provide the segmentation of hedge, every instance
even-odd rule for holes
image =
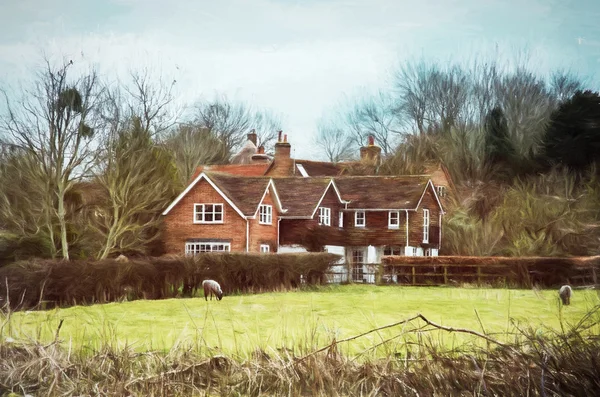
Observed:
[[[4,306],[5,300],[9,300],[11,308],[32,308],[43,302],[43,306],[100,303],[126,299],[160,299],[193,294],[204,279],[214,279],[220,283],[225,293],[264,290],[273,290],[298,286],[302,276],[307,283],[314,284],[323,282],[325,273],[340,257],[336,255],[324,253],[278,254],[258,254],[231,253],[227,254],[205,254],[192,257],[178,256],[169,256],[132,259],[122,262],[116,259],[108,259],[100,261],[73,260],[69,261],[37,259],[16,262],[0,268],[0,306]]]

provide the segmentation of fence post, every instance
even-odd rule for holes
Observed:
[[[447,266],[444,265],[444,283],[446,286],[448,282],[447,275]]]
[[[412,285],[415,285],[416,283],[416,275],[415,266],[412,266]]]
[[[481,268],[479,265],[477,268],[477,276],[478,284],[481,285]]]

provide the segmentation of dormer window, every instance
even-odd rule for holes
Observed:
[[[212,224],[219,223],[223,223],[223,204],[194,204],[194,223]]]
[[[388,228],[391,229],[399,229],[400,225],[400,218],[399,211],[389,211],[388,216]]]
[[[356,211],[355,214],[355,227],[365,227],[366,223],[366,216],[364,211]]]
[[[319,225],[330,226],[331,224],[331,209],[327,207],[319,207]]]
[[[268,224],[268,225],[272,224],[272,206],[270,205],[260,205],[259,210],[259,224]]]

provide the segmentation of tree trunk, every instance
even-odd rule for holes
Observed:
[[[60,229],[61,239],[61,248],[62,254],[64,259],[69,260],[69,250],[67,236],[67,227],[65,217],[66,212],[64,205],[64,188],[61,186],[59,186],[58,191],[58,217]]]

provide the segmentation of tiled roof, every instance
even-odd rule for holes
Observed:
[[[340,192],[342,199],[350,201],[347,208],[350,209],[415,209],[428,181],[428,176],[353,176],[351,177],[342,177],[334,178],[335,183]]]
[[[256,211],[270,180],[268,177],[251,177],[234,175],[218,172],[206,172],[206,174],[221,190],[240,210],[246,216],[252,216]]]
[[[296,166],[301,165],[310,177],[336,176],[340,175],[344,167],[343,163],[339,163],[335,164],[330,162],[322,162],[306,160],[296,160],[295,162]]]
[[[253,176],[263,176],[266,170],[269,165],[268,163],[258,163],[254,164],[236,164],[214,165],[209,165],[201,166],[197,167],[196,171],[191,179],[192,181],[202,172],[215,172],[226,173],[231,175],[246,176],[252,177]]]
[[[330,182],[332,178],[313,178],[291,177],[289,178],[274,178],[273,180],[283,207],[288,210],[285,214],[286,217],[297,217],[311,216],[319,201],[325,192],[326,188]]]

